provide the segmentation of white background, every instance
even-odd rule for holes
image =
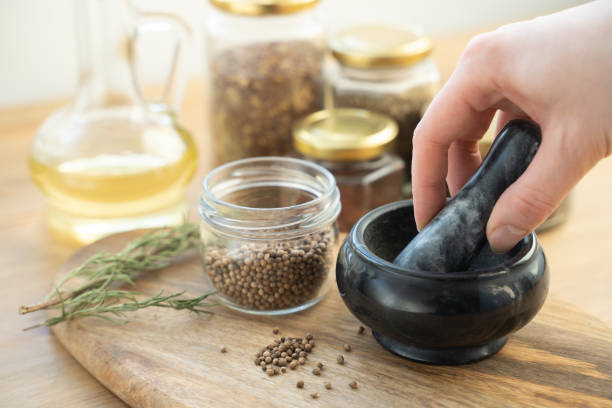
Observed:
[[[76,66],[73,12],[73,0],[0,0],[0,107],[25,104],[68,97],[74,90],[76,83]],[[549,13],[584,2],[579,0],[368,0],[323,0],[319,10],[320,18],[327,28],[335,29],[361,22],[380,22],[417,24],[433,35],[451,35],[456,32],[475,31],[498,26],[505,23]],[[139,9],[172,12],[178,14],[190,23],[195,33],[195,42],[189,55],[188,65],[191,75],[202,74],[203,47],[201,34],[208,7],[206,0],[134,0]],[[154,60],[149,67],[148,78],[159,77]]]

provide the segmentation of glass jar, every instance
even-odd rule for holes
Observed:
[[[440,75],[436,64],[431,56],[432,43],[420,30],[376,25],[355,27],[331,37],[329,44],[333,58],[326,68],[326,75],[331,92],[331,100],[334,107],[351,107],[362,108],[388,115],[397,122],[399,129],[394,151],[405,161],[406,184],[404,190],[404,196],[411,196],[410,178],[413,132],[440,85]]]
[[[208,65],[210,118],[213,146],[216,160],[221,163],[247,157],[281,155],[287,155],[292,151],[291,127],[295,120],[309,113],[322,109],[324,96],[323,65],[325,46],[322,27],[314,17],[314,7],[319,0],[209,0],[213,6],[206,25]]]
[[[297,122],[294,128],[294,146],[298,152],[326,168],[334,175],[341,195],[342,209],[338,222],[341,231],[346,232],[367,212],[382,205],[401,199],[405,165],[403,160],[398,156],[388,152],[396,137],[398,129],[397,124],[388,116],[360,109],[350,108],[338,108],[316,112]]]
[[[323,296],[328,287],[329,272],[335,268],[338,239],[337,218],[340,210],[339,193],[333,176],[325,169],[315,164],[299,159],[275,157],[263,157],[235,161],[216,168],[204,180],[200,202],[202,253],[204,271],[209,284],[217,290],[220,301],[233,309],[254,314],[285,314],[305,309],[317,303]]]

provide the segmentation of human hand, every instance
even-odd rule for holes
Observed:
[[[612,1],[601,0],[529,21],[508,25],[474,38],[467,46],[453,74],[432,103],[415,131],[413,140],[412,185],[417,226],[422,229],[445,204],[446,178],[451,195],[455,195],[473,174],[481,162],[478,143],[499,109],[498,131],[511,119],[527,118],[539,124],[542,130],[542,143],[535,157],[523,175],[500,196],[487,223],[487,237],[493,249],[500,252],[507,251],[549,216],[578,181],[599,161],[612,154]]]

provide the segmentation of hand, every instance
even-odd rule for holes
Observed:
[[[499,110],[498,130],[511,119],[528,118],[539,124],[543,135],[542,145],[524,174],[501,195],[487,223],[487,237],[493,249],[500,252],[507,251],[549,216],[573,187],[599,160],[610,155],[612,151],[612,1],[602,0],[529,21],[509,25],[474,38],[467,46],[452,76],[434,100],[415,131],[413,142],[412,180],[416,223],[421,230],[445,204],[445,178],[452,196],[456,194],[473,174],[481,162],[477,143],[489,126],[495,113]]]

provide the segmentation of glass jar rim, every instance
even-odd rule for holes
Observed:
[[[339,192],[333,175],[320,165],[304,160],[286,157],[269,156],[243,159],[227,163],[212,170],[203,180],[199,211],[202,219],[228,235],[241,235],[253,238],[265,238],[271,236],[299,236],[318,228],[322,225],[335,221],[340,211]],[[224,180],[231,187],[237,184],[228,183],[226,179],[214,180],[224,173],[228,173],[230,182],[233,176],[238,179],[247,175],[253,176],[256,170],[264,171],[266,163],[272,166],[272,171],[268,170],[268,184],[257,182],[242,182],[236,191],[252,186],[279,186],[297,189],[301,186],[318,191],[314,197],[302,203],[280,207],[253,207],[227,202],[214,191],[214,187]],[[304,176],[302,183],[293,185],[283,180],[282,169],[300,173]],[[308,171],[312,172],[311,183],[307,186],[309,176]],[[240,173],[240,169],[248,173]],[[234,190],[229,189],[225,194]],[[276,179],[269,177],[275,175]]]

